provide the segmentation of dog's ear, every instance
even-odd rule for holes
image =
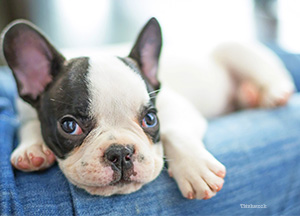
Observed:
[[[48,41],[42,33],[31,23],[25,20],[17,20],[6,27],[1,36],[3,53],[5,59],[8,65],[12,70],[17,83],[19,95],[22,98],[33,105],[38,101],[40,95],[44,92],[46,88],[53,80],[63,63],[65,59]]]
[[[161,86],[157,78],[158,66],[159,59],[162,43],[162,39],[161,30],[160,26],[158,22],[155,18],[151,18],[148,22],[144,27],[139,35],[137,40],[129,55],[130,58],[134,59],[138,63],[141,70],[143,76],[149,83],[154,89],[158,89]]]

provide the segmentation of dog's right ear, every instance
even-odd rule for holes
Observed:
[[[25,20],[17,20],[7,26],[1,35],[3,54],[8,65],[12,70],[17,83],[19,94],[21,98],[33,105],[37,102],[40,96],[45,90],[47,86],[51,83],[65,60],[65,59],[49,42],[37,28],[31,23]]]

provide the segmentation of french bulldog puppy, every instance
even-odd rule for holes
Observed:
[[[24,20],[18,20],[10,24],[1,35],[3,55],[15,78],[19,95],[22,100],[18,100],[21,123],[20,134],[20,143],[11,156],[11,162],[14,167],[25,172],[47,169],[56,161],[64,174],[70,182],[92,194],[107,196],[114,194],[126,194],[136,191],[156,178],[161,172],[166,156],[170,176],[174,177],[184,197],[191,199],[209,199],[222,189],[226,172],[225,167],[206,150],[202,141],[206,128],[206,117],[216,116],[238,108],[261,107],[273,107],[285,104],[294,89],[293,82],[281,62],[268,50],[264,46],[248,47],[236,43],[223,44],[213,51],[205,68],[178,67],[174,63],[158,80],[158,67],[162,42],[161,29],[156,19],[152,18],[141,31],[134,46],[127,57],[117,57],[103,56],[66,59],[33,24]]]

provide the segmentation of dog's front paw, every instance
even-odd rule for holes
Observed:
[[[203,149],[203,151],[196,153],[190,153],[193,155],[184,155],[178,160],[174,160],[170,159],[169,166],[168,170],[171,177],[174,177],[180,189],[183,196],[189,199],[209,199],[214,196],[222,189],[224,182],[224,178],[226,173],[226,169],[224,165],[214,158],[207,150]]]
[[[13,152],[11,156],[11,162],[14,167],[19,170],[27,172],[41,170],[45,169],[51,166],[55,161],[55,157],[52,151],[46,147],[44,143],[31,144],[31,145],[27,143],[21,143]]]
[[[283,79],[281,80],[277,80],[269,81],[271,82],[267,85],[263,87],[260,102],[260,106],[266,108],[271,108],[284,105],[287,103],[290,97],[294,91],[294,85],[291,80],[287,79]]]
[[[293,81],[289,77],[281,75],[282,71],[273,74],[274,76],[269,79],[267,83],[262,83],[258,80],[257,82],[248,80],[242,81],[238,90],[238,101],[242,107],[252,108],[257,107],[268,108],[272,108],[285,105],[288,101],[293,92],[294,92],[295,88]]]
[[[239,101],[242,107],[252,108],[257,107],[268,108],[272,108],[285,105],[288,101],[294,90],[293,82],[287,79],[282,80],[274,80],[267,84],[260,86],[259,85],[249,81],[245,81],[241,83],[238,93]]]

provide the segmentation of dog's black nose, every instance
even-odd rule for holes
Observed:
[[[105,152],[105,158],[121,171],[125,171],[129,169],[133,166],[132,159],[133,151],[134,151],[133,147],[115,144],[112,144]]]

